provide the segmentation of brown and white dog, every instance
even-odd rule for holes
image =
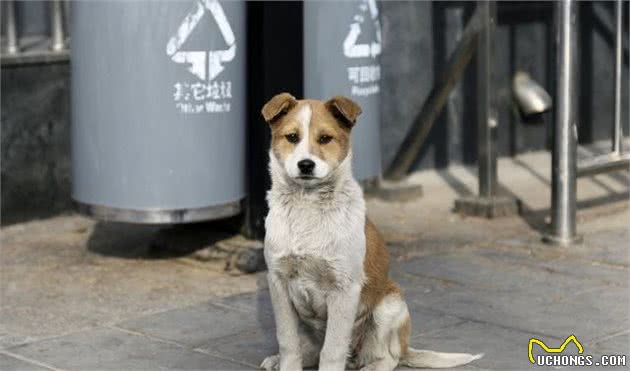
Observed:
[[[287,92],[272,98],[262,109],[262,115],[271,128],[270,168],[272,187],[267,196],[270,211],[266,219],[265,258],[269,269],[268,280],[276,322],[279,354],[267,357],[260,366],[268,370],[297,370],[318,365],[320,370],[344,370],[346,366],[366,370],[393,370],[399,363],[407,366],[437,368],[452,367],[470,362],[482,356],[459,353],[443,353],[409,348],[410,317],[400,289],[388,276],[389,255],[384,242],[376,228],[367,218],[362,190],[352,176],[351,131],[362,109],[350,99],[337,96],[325,102],[314,100],[297,100]]]

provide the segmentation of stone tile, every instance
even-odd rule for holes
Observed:
[[[253,293],[249,293],[231,296],[218,299],[211,300],[210,303],[216,304],[221,306],[225,306],[251,312],[260,313],[273,316],[273,309],[268,289],[260,289]]]
[[[434,280],[414,275],[404,270],[400,269],[395,265],[393,264],[391,268],[390,274],[390,278],[399,284],[404,293],[407,293],[407,291],[416,292],[428,292],[434,289],[436,283]]]
[[[531,334],[481,323],[468,322],[415,338],[410,342],[414,348],[448,352],[485,353],[484,357],[470,364],[471,367],[496,370],[530,369],[532,366],[528,359],[527,351],[529,339],[533,336]]]
[[[584,245],[588,246],[589,250],[589,255],[592,256],[598,260],[608,262],[612,264],[623,264],[630,267],[630,251],[628,251],[628,242],[630,239],[630,231],[627,229],[615,229],[595,232],[584,235]]]
[[[549,327],[559,332],[564,328],[564,333],[568,333],[572,327],[576,335],[580,335],[586,343],[630,327],[630,299],[626,288],[606,287],[598,290],[585,291],[576,295],[552,303],[542,309],[541,316],[549,318]]]
[[[612,230],[596,234],[584,236],[585,242],[571,247],[571,251],[563,251],[546,245],[542,245],[533,250],[533,256],[525,255],[504,249],[500,250],[489,249],[479,250],[477,254],[488,258],[502,265],[519,265],[535,274],[540,274],[540,278],[547,278],[559,284],[566,285],[597,286],[609,284],[630,287],[630,271],[627,262],[630,257],[630,253],[627,248],[627,242],[626,231]],[[610,238],[607,242],[607,234],[610,234]],[[509,246],[509,244],[499,243]]]
[[[542,265],[539,261],[529,258],[516,255],[507,255],[493,251],[474,251],[465,253],[426,256],[399,263],[394,269],[404,271],[409,274],[431,279],[443,286],[463,286],[481,289],[489,289],[499,292],[511,293],[515,291],[536,292],[551,285],[567,291],[581,290],[586,287],[592,287],[606,285],[604,281],[595,281],[576,274],[565,274]],[[574,269],[580,265],[576,262],[572,262]]]
[[[622,354],[627,355],[629,363],[630,361],[630,328],[624,333],[622,333],[616,336],[612,336],[598,342],[592,345],[598,354]]]
[[[200,348],[203,350],[236,360],[247,364],[256,369],[266,357],[278,353],[278,347],[276,337],[275,328],[264,329],[258,328],[250,328],[238,334],[222,338],[207,344]]]
[[[411,315],[412,331],[411,336],[414,337],[422,336],[424,334],[439,331],[445,328],[450,327],[466,321],[463,319],[450,315],[439,312],[433,310],[408,303],[410,314]]]
[[[106,328],[99,328],[57,338],[29,344],[11,349],[11,352],[44,362],[58,368],[69,370],[198,370],[237,370],[244,369],[243,365],[205,354],[186,349],[173,344],[154,340],[146,337],[132,334],[121,330]]]
[[[4,349],[7,348],[26,343],[35,340],[28,337],[12,334],[0,333],[0,349]],[[8,321],[4,317],[3,318],[4,321]],[[0,315],[2,312],[0,309]]]
[[[422,307],[458,317],[498,324],[502,326],[563,338],[575,332],[587,340],[600,337],[630,326],[630,298],[623,278],[629,275],[630,271],[593,264],[585,260],[556,258],[552,260],[530,257],[520,252],[500,251],[488,249],[447,254],[426,256],[403,262],[393,267],[405,281],[405,292],[411,307]],[[414,281],[411,277],[419,277]]]
[[[49,369],[38,366],[34,364],[23,361],[5,354],[0,354],[0,370],[23,371],[40,371],[47,370]]]
[[[442,313],[463,318],[495,324],[528,332],[559,337],[565,337],[572,333],[585,339],[597,338],[630,326],[630,320],[627,314],[628,300],[626,291],[620,288],[601,291],[590,291],[562,300],[548,300],[556,294],[553,288],[542,289],[537,294],[525,295],[518,293],[507,294],[502,292],[457,287],[446,290],[436,291],[424,295],[420,298],[412,297],[407,300],[418,306],[429,308]]]
[[[259,325],[265,327],[274,325],[272,319],[266,314],[220,306],[209,303],[204,303],[180,309],[173,310],[123,322],[117,325],[119,327],[188,345],[194,348],[216,339],[239,333],[248,328]]]

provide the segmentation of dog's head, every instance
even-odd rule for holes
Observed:
[[[273,97],[262,109],[262,114],[265,120],[270,126],[272,135],[271,152],[289,178],[300,184],[317,184],[330,176],[349,155],[351,148],[351,130],[361,112],[361,108],[349,98],[338,96],[332,98],[325,102],[316,100],[298,100],[288,93],[283,93]]]

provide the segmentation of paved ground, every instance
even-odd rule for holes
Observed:
[[[392,275],[404,287],[413,319],[413,347],[450,351],[484,352],[486,356],[465,369],[531,369],[527,353],[528,339],[535,337],[556,348],[572,333],[583,343],[585,354],[630,354],[630,274],[628,190],[628,173],[592,177],[579,180],[580,211],[578,225],[585,242],[568,249],[547,246],[539,242],[549,203],[548,156],[539,152],[500,162],[500,178],[505,191],[521,199],[525,214],[493,221],[463,217],[450,212],[455,198],[475,192],[475,178],[470,169],[455,167],[444,171],[416,173],[410,181],[423,183],[425,196],[415,201],[402,203],[369,200],[369,213],[386,236],[393,254]],[[190,257],[188,248],[166,254],[152,250],[149,243],[156,233],[156,228],[97,223],[78,216],[66,216],[2,228],[0,327],[0,370],[119,370],[196,369],[230,370],[255,368],[265,356],[276,352],[271,308],[263,274],[241,275],[225,272],[223,260],[202,262]],[[230,234],[218,228],[214,235],[224,238]]]

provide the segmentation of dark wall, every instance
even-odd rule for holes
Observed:
[[[1,103],[1,211],[3,224],[39,217],[50,216],[70,208],[70,137],[69,114],[69,67],[67,63],[61,64],[35,65],[13,68],[2,68],[1,87],[2,98]]]
[[[474,2],[453,2],[387,1],[381,3],[383,32],[382,79],[382,127],[383,165],[389,165],[408,128],[419,112],[433,84],[436,74],[439,74],[471,14]],[[499,119],[499,149],[502,156],[549,148],[551,113],[544,114],[545,123],[524,123],[511,101],[511,78],[517,70],[526,71],[553,95],[553,17],[553,2],[500,2],[498,6],[498,31],[496,35],[496,73],[500,112]],[[581,144],[610,137],[613,114],[613,2],[580,2],[580,18],[580,95],[579,136]],[[436,123],[418,160],[416,168],[444,167],[452,163],[474,163],[476,155],[475,67],[473,62],[449,99],[440,118]],[[628,39],[627,28],[628,2],[624,7],[625,24],[624,87],[623,92],[625,133],[628,134]]]

